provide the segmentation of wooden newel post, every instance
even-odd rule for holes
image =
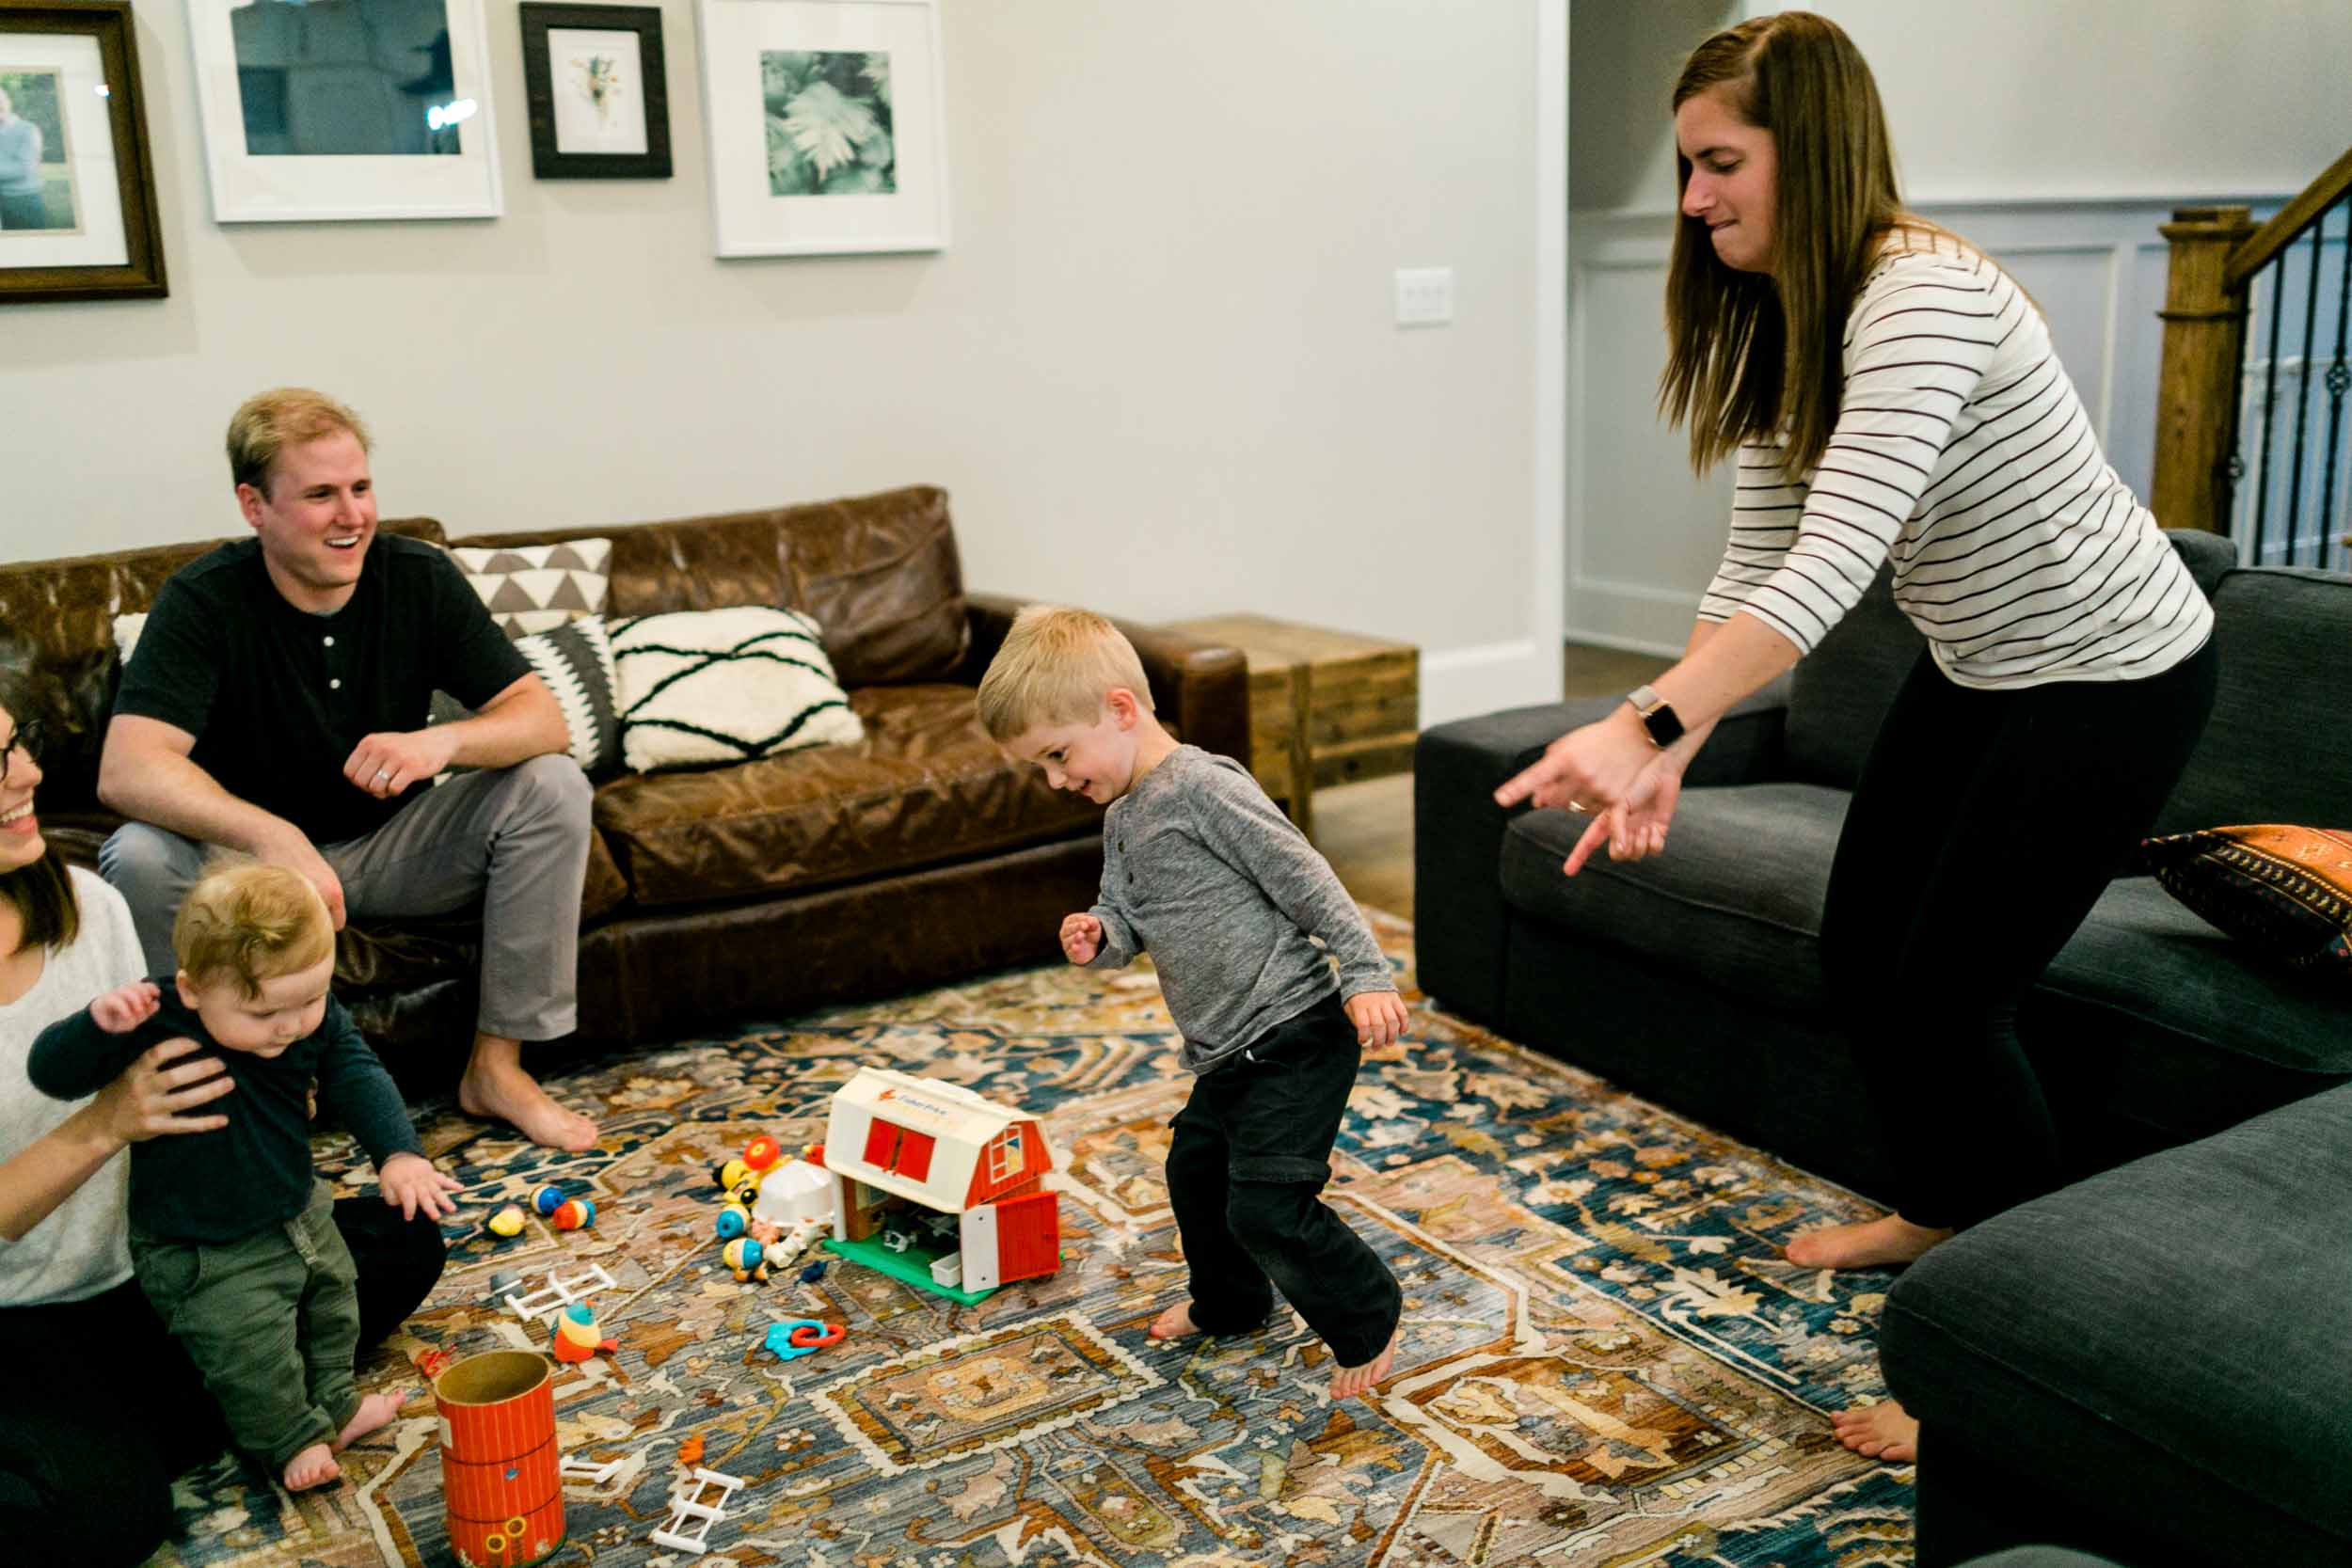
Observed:
[[[2180,208],[2160,230],[2170,245],[2167,302],[2159,315],[2165,324],[2151,509],[2163,526],[2226,531],[2230,480],[2226,470],[2239,382],[2247,304],[2244,291],[2231,292],[2224,278],[2230,256],[2255,230],[2246,206]]]

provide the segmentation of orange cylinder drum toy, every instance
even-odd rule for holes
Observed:
[[[566,1531],[552,1402],[549,1363],[537,1354],[503,1351],[473,1355],[450,1366],[434,1383],[440,1418],[439,1442],[449,1541],[455,1560],[467,1568],[521,1568],[549,1556],[564,1543]]]

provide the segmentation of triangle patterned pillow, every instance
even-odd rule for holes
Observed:
[[[816,745],[862,742],[865,732],[837,680],[816,621],[800,612],[763,606],[648,615],[612,621],[610,628],[618,688],[624,762],[633,771],[739,762]]]
[[[575,619],[605,612],[609,602],[611,539],[592,538],[549,545],[501,547],[451,546],[449,552],[502,631],[512,640],[548,631]]]

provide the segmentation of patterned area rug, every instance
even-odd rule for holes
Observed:
[[[1880,1396],[1873,1333],[1887,1277],[1795,1269],[1777,1249],[1799,1227],[1873,1212],[1862,1200],[1422,1005],[1412,987],[1410,927],[1374,917],[1415,1013],[1413,1037],[1364,1064],[1327,1196],[1386,1257],[1406,1288],[1406,1338],[1393,1373],[1370,1401],[1328,1402],[1329,1359],[1287,1312],[1253,1337],[1156,1345],[1143,1329],[1184,1278],[1161,1177],[1168,1122],[1189,1088],[1149,968],[1108,977],[1058,965],[646,1053],[566,1079],[557,1092],[600,1118],[605,1145],[584,1156],[548,1155],[443,1112],[423,1124],[429,1149],[467,1182],[447,1275],[424,1310],[361,1370],[368,1389],[421,1386],[411,1359],[431,1350],[546,1349],[549,1337],[485,1298],[490,1275],[605,1268],[615,1283],[593,1301],[618,1352],[558,1369],[553,1386],[561,1451],[617,1471],[566,1489],[568,1537],[550,1560],[616,1567],[695,1560],[647,1540],[667,1520],[681,1445],[699,1438],[704,1466],[745,1479],[700,1560],[711,1568],[971,1568],[1531,1565],[1863,1565],[1910,1562],[1913,1471],[1857,1459],[1834,1442],[1825,1412]],[[739,1284],[720,1264],[711,1168],[762,1131],[792,1148],[821,1137],[829,1095],[866,1063],[931,1075],[1042,1113],[1063,1171],[1064,1268],[965,1307],[838,1260],[815,1283]],[[408,1415],[344,1454],[345,1483],[291,1499],[254,1468],[228,1456],[181,1482],[184,1541],[161,1560],[222,1568],[450,1563],[432,1401],[421,1391]],[[596,1201],[594,1228],[493,1237],[486,1217],[551,1180]],[[799,1316],[847,1323],[845,1342],[785,1365],[759,1349],[769,1323]]]

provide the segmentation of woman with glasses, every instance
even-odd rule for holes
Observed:
[[[49,1100],[27,1080],[25,1062],[33,1039],[47,1023],[85,1007],[98,993],[143,977],[145,966],[125,901],[92,872],[69,865],[43,838],[35,806],[42,737],[19,684],[0,676],[0,1537],[11,1560],[123,1564],[142,1562],[172,1530],[171,1478],[221,1449],[226,1435],[193,1368],[159,1322],[131,1275],[124,1212],[128,1146],[151,1137],[196,1134],[226,1125],[236,1107],[221,1099],[232,1083],[184,1038],[157,1045],[97,1095],[75,1103]],[[421,1303],[439,1275],[445,1254],[437,1227],[365,1198],[339,1200],[334,1214],[358,1265],[362,1350],[380,1339]]]

